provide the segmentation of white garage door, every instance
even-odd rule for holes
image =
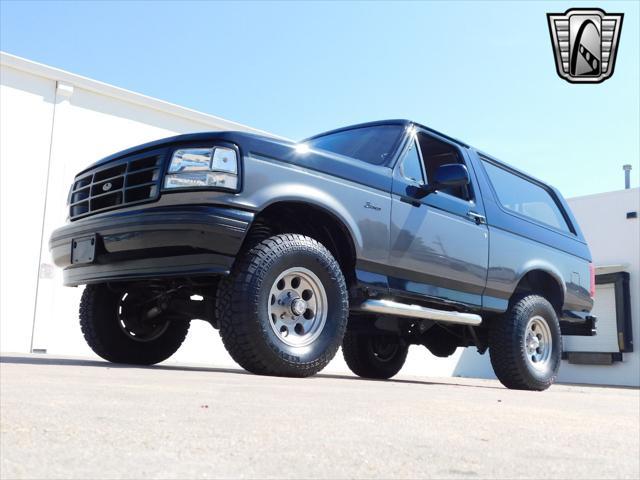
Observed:
[[[563,336],[564,347],[564,351],[569,352],[619,352],[618,335],[618,330],[616,320],[615,291],[615,283],[596,285],[596,292],[592,314],[597,317],[597,335],[592,337],[568,336]]]

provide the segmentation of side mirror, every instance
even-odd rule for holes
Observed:
[[[418,193],[418,198],[422,198],[441,189],[449,187],[462,186],[470,183],[470,179],[468,171],[465,165],[461,164],[446,164],[439,166],[435,173],[435,177],[429,184],[422,187]]]

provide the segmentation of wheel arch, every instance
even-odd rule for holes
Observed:
[[[256,241],[268,235],[283,233],[299,233],[312,237],[324,245],[338,261],[349,285],[355,280],[355,267],[357,253],[353,230],[345,220],[338,214],[322,205],[305,200],[293,200],[287,199],[272,202],[256,213],[252,227],[244,243]]]
[[[549,266],[542,266],[539,265],[531,267],[522,273],[509,300],[510,304],[515,298],[528,293],[541,295],[550,302],[558,314],[561,313],[566,293],[566,288],[560,274],[553,268]]]

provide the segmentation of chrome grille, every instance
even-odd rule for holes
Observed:
[[[69,196],[69,215],[72,220],[100,212],[155,200],[159,197],[159,193],[163,162],[166,151],[163,149],[130,156],[101,165],[81,174],[76,177]]]

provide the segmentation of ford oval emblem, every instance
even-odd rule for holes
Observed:
[[[102,190],[106,192],[107,191],[109,191],[112,187],[112,183],[108,182],[102,186]]]

